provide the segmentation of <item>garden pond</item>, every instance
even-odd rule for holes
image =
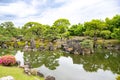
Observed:
[[[115,51],[101,50],[102,49],[96,50],[94,54],[86,55],[77,55],[65,53],[61,51],[35,51],[23,52],[19,50],[18,50],[0,49],[0,56],[7,54],[10,54],[17,55],[18,53],[22,55],[18,55],[18,58],[22,56],[23,58],[19,58],[23,61],[28,61],[30,62],[32,67],[37,69],[46,76],[51,75],[55,77],[56,79],[57,80],[116,80],[116,76],[120,74],[120,53],[119,51]]]

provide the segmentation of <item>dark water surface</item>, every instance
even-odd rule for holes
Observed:
[[[56,79],[57,80],[115,80],[115,78],[119,73],[120,75],[120,53],[119,51],[115,51],[99,50],[95,50],[97,51],[93,54],[89,55],[83,55],[85,56],[80,55],[76,55],[60,52],[62,51],[51,51],[33,52],[24,52],[24,59],[25,61],[29,61],[31,63],[32,67],[36,68],[46,76],[51,75],[55,77]],[[18,51],[17,50],[15,51],[1,50],[0,55],[5,55],[6,53],[10,53],[14,54]]]

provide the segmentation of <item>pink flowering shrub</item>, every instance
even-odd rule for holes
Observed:
[[[2,64],[6,66],[14,65],[16,62],[16,60],[14,56],[12,55],[4,55],[6,56],[2,56],[1,59]]]

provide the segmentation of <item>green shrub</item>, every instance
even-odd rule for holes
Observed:
[[[84,40],[84,41],[80,43],[83,48],[88,48],[93,49],[93,41],[91,40]]]
[[[18,42],[18,46],[22,47],[26,44],[25,43],[24,41],[18,41],[17,44]]]
[[[108,39],[111,37],[111,31],[107,30],[103,30],[103,32],[102,30],[100,34],[103,38]]]

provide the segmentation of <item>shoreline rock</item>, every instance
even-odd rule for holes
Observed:
[[[55,77],[51,76],[48,76],[44,79],[47,80],[55,80]]]
[[[13,80],[15,79],[11,76],[7,76],[0,78],[0,80]]]

